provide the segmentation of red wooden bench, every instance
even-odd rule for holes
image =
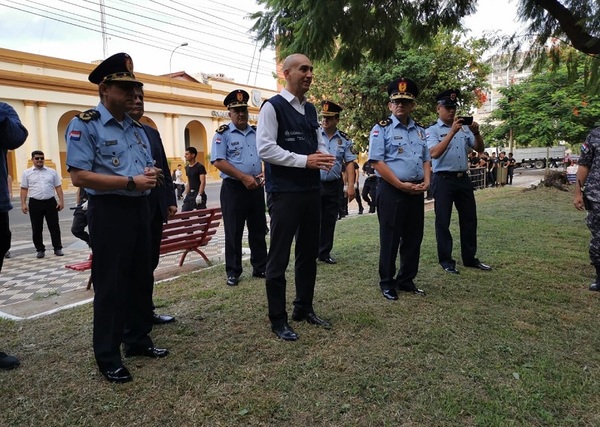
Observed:
[[[90,254],[87,260],[77,263],[65,265],[65,268],[68,268],[77,271],[85,271],[89,269],[91,269],[92,263],[92,254]],[[91,287],[92,282],[92,278],[91,275],[90,275],[86,289],[89,290]]]
[[[183,251],[178,266],[182,266],[188,253],[193,252],[198,253],[210,266],[211,262],[201,248],[207,245],[215,234],[222,218],[222,214],[220,206],[215,208],[210,208],[177,213],[165,224],[163,224],[163,231],[160,248],[160,255],[179,251]],[[91,269],[92,265],[92,254],[90,254],[88,260],[76,263],[65,265],[66,268],[78,271],[85,271]],[[90,290],[92,282],[91,274],[86,289]]]
[[[209,265],[211,264],[208,258],[200,248],[207,245],[215,234],[222,218],[221,208],[217,207],[178,213],[169,219],[168,223],[164,224],[160,248],[160,255],[183,250],[178,266],[182,266],[188,253],[193,251],[199,254]]]

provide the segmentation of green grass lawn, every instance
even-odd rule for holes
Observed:
[[[177,323],[154,328],[152,335],[157,345],[170,348],[171,354],[162,360],[135,358],[125,361],[135,380],[122,386],[107,383],[96,369],[91,346],[92,307],[88,305],[35,320],[19,322],[0,321],[0,348],[20,357],[23,366],[13,372],[0,372],[0,426],[488,426],[600,426],[600,365],[599,294],[586,290],[594,275],[587,253],[589,237],[584,214],[572,208],[572,194],[544,188],[528,191],[516,187],[476,191],[479,220],[479,258],[495,268],[490,273],[461,267],[456,212],[452,229],[460,275],[449,275],[437,264],[433,212],[427,212],[417,286],[427,291],[426,298],[401,293],[399,302],[385,301],[378,289],[378,223],[375,215],[344,219],[338,223],[334,251],[338,265],[319,264],[315,305],[317,314],[335,323],[331,331],[291,322],[301,339],[294,343],[279,341],[269,330],[264,282],[252,277],[248,262],[239,287],[227,288],[222,265],[157,285],[154,296],[159,312],[177,315]],[[293,275],[288,271],[288,306],[290,311],[293,298]]]

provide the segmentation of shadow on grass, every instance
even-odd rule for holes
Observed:
[[[436,262],[433,212],[427,212],[418,283],[428,293],[426,298],[403,294],[398,302],[385,301],[378,291],[378,232],[376,215],[344,219],[338,223],[334,251],[338,265],[319,264],[315,304],[316,313],[334,322],[333,330],[322,330],[303,323],[293,325],[301,337],[296,343],[278,341],[268,328],[264,281],[251,277],[248,262],[239,287],[225,287],[222,267],[187,275],[156,287],[155,293],[160,311],[178,316],[175,324],[156,327],[152,334],[157,345],[170,348],[171,354],[162,360],[126,359],[135,381],[121,386],[107,384],[97,372],[91,349],[91,309],[89,305],[39,319],[16,323],[0,320],[1,348],[20,357],[23,365],[14,372],[0,372],[0,426],[104,426],[108,425],[223,426],[370,426],[503,426],[507,425],[582,426],[600,425],[598,304],[600,295],[586,291],[593,273],[587,254],[589,236],[583,214],[571,206],[571,194],[546,189],[524,192],[516,187],[477,192],[479,223],[479,258],[495,267],[492,273],[460,268],[460,276],[445,274]],[[454,255],[459,255],[457,217],[453,217]],[[288,307],[293,299],[293,274],[288,272]]]

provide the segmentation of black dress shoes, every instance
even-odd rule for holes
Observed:
[[[389,300],[398,300],[398,295],[396,289],[382,289],[382,293],[384,297],[385,298]]]
[[[451,274],[460,274],[458,270],[454,267],[444,267],[444,271]]]
[[[286,323],[281,325],[272,325],[271,328],[272,330],[280,339],[288,341],[296,341],[298,338],[298,336],[292,328]]]
[[[308,313],[304,314],[299,312],[294,311],[291,318],[295,321],[305,321],[310,324],[322,327],[326,329],[332,329],[332,324],[328,321],[320,318],[313,312]]]
[[[15,368],[19,366],[20,365],[20,361],[14,356],[12,356],[0,351],[0,369],[6,370],[10,370]]]
[[[265,272],[253,271],[252,276],[258,278],[266,278],[266,274]]]
[[[484,271],[488,271],[492,270],[492,267],[481,262],[478,262],[472,265],[466,265],[466,267],[479,269]]]
[[[159,358],[166,357],[169,353],[168,349],[152,347],[147,347],[145,348],[133,348],[125,350],[125,357],[144,356],[142,357]]]
[[[168,315],[162,315],[154,313],[153,314],[153,324],[156,325],[160,325],[174,322],[175,320],[176,319],[172,316]]]
[[[237,277],[233,276],[229,276],[227,279],[226,284],[229,286],[237,286],[239,282],[239,280]]]
[[[411,282],[398,286],[397,290],[404,292],[413,293],[416,295],[425,296],[426,294],[424,290],[418,288]]]
[[[593,283],[589,286],[589,290],[592,291],[600,291],[600,285],[599,287],[597,283]]]
[[[101,370],[102,375],[110,382],[117,383],[126,383],[132,381],[133,379],[130,373],[126,367],[122,366],[115,370]]]
[[[330,257],[325,257],[327,258],[319,258],[320,261],[326,263],[326,264],[330,264],[332,265],[337,263],[336,260]]]

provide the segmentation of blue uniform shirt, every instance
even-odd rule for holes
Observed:
[[[66,131],[67,154],[66,163],[70,167],[106,175],[127,176],[134,176],[143,174],[146,167],[153,167],[153,162],[150,145],[146,134],[141,125],[126,115],[122,123],[118,122],[101,102],[96,108],[97,116],[86,121],[78,117],[73,118],[69,124]],[[125,189],[105,191],[86,189],[90,195],[115,194],[129,196],[141,196],[150,192],[130,191]]]
[[[433,172],[464,172],[468,170],[468,155],[469,147],[473,149],[475,142],[475,138],[472,132],[467,126],[463,126],[461,131],[458,132],[453,138],[442,156],[436,159],[432,159],[432,168]],[[427,143],[429,148],[432,148],[445,138],[450,131],[452,127],[445,124],[438,118],[438,121],[427,129]]]
[[[227,125],[221,126],[215,134],[212,141],[211,158],[211,164],[218,160],[226,160],[237,169],[245,174],[256,176],[262,172],[262,164],[257,152],[256,141],[256,129],[249,125],[245,130],[240,130],[231,122]],[[220,171],[221,179],[234,178]]]
[[[375,125],[370,132],[369,145],[369,154],[368,159],[374,161],[382,161],[386,163],[400,181],[419,181],[424,179],[423,163],[430,160],[430,155],[425,138],[425,130],[410,118],[406,127],[395,116],[391,114],[390,118]]]
[[[321,130],[322,138],[326,145],[328,152],[336,157],[335,163],[330,171],[320,170],[320,177],[321,181],[333,181],[341,178],[342,174],[342,163],[354,161],[356,159],[356,155],[351,151],[352,147],[352,143],[348,138],[346,134],[337,129],[333,136],[330,139],[322,128]]]

